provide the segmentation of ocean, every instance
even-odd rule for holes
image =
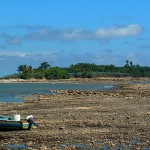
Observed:
[[[99,84],[77,83],[0,83],[0,102],[23,102],[22,96],[26,96],[31,95],[37,93],[39,94],[46,93],[50,90],[98,90],[100,91],[109,90],[115,87],[115,84]]]

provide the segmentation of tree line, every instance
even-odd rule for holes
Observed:
[[[81,63],[73,64],[68,67],[51,67],[51,65],[47,62],[42,62],[38,68],[33,68],[32,66],[22,65],[19,66],[17,72],[18,70],[18,73],[4,77],[5,78],[13,78],[28,79],[33,78],[37,79],[41,79],[45,78],[50,80],[51,79],[68,79],[72,77],[79,78],[85,78],[104,77],[150,77],[150,67],[147,66],[133,65],[133,63],[127,60],[126,61],[125,65],[121,67],[117,67],[111,64],[112,65],[97,65],[93,63]]]

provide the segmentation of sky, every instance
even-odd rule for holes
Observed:
[[[108,65],[112,64],[116,66],[125,66],[126,60],[134,62],[132,64],[143,66],[150,66],[150,21],[150,0],[0,0],[0,77],[11,74],[16,73],[19,65],[30,65],[34,68],[39,67],[42,62],[48,62],[51,66],[68,67],[72,64],[81,63],[94,63],[98,65]]]

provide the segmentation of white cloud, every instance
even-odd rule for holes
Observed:
[[[82,35],[83,30],[81,29],[75,29],[70,31],[64,32],[62,36],[63,36],[65,40],[69,40],[80,39]]]
[[[141,31],[141,26],[136,24],[135,25],[133,24],[134,25],[120,26],[115,26],[107,29],[103,28],[98,29],[95,33],[95,34],[97,37],[98,38],[110,38],[123,37],[130,36],[134,36],[140,33]]]
[[[58,41],[63,42],[76,41],[91,40],[98,41],[102,44],[108,44],[110,39],[116,38],[120,38],[125,37],[134,36],[138,35],[141,31],[142,29],[140,25],[136,24],[129,24],[131,25],[121,26],[113,26],[109,28],[100,28],[93,30],[80,29],[73,28],[75,29],[57,29],[46,26],[22,26],[24,25],[12,29],[15,29],[13,30],[3,31],[3,33],[0,33],[0,39],[4,42],[0,45],[11,46],[9,45],[13,46],[20,45],[25,41],[27,40],[30,41]],[[19,35],[14,34],[16,33],[19,33]],[[21,28],[23,31],[20,32]]]
[[[7,44],[12,45],[21,45],[22,43],[22,42],[21,38],[17,37],[12,37],[14,38],[8,38],[6,41]]]
[[[0,57],[5,56],[15,56],[19,57],[24,56],[27,54],[25,53],[14,51],[8,50],[2,51],[4,50],[0,50]]]
[[[63,30],[59,29],[45,28],[45,29],[43,28],[38,31],[27,34],[24,37],[29,40],[33,40],[54,41],[52,40],[61,41],[79,40],[94,40],[103,41],[112,38],[118,38],[123,37],[134,36],[138,35],[141,31],[142,30],[140,25],[136,24],[130,24],[132,25],[122,26],[115,26],[108,28],[100,28],[96,30],[90,31],[91,30],[75,29],[67,29]]]
[[[7,33],[0,33],[0,39],[2,39],[6,44],[11,45],[21,45],[22,42],[22,38],[19,36],[13,36]]]

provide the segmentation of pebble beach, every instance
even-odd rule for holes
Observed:
[[[0,114],[4,115],[21,114],[22,119],[23,118],[30,114],[34,115],[40,124],[40,126],[29,131],[28,130],[12,131],[0,131],[0,149],[3,150],[10,148],[19,147],[23,149],[36,150],[57,150],[61,149],[64,150],[87,149],[124,149],[141,149],[146,150],[150,149],[150,84],[129,84],[130,80],[121,80],[119,81],[115,79],[104,80],[90,81],[89,82],[108,83],[118,83],[118,85],[115,89],[108,91],[80,90],[59,90],[55,91],[49,90],[50,93],[44,94],[35,94],[33,99],[24,97],[24,103],[0,103]],[[88,79],[84,80],[88,83]],[[136,79],[137,83],[140,79]],[[81,82],[76,80],[75,82]]]

